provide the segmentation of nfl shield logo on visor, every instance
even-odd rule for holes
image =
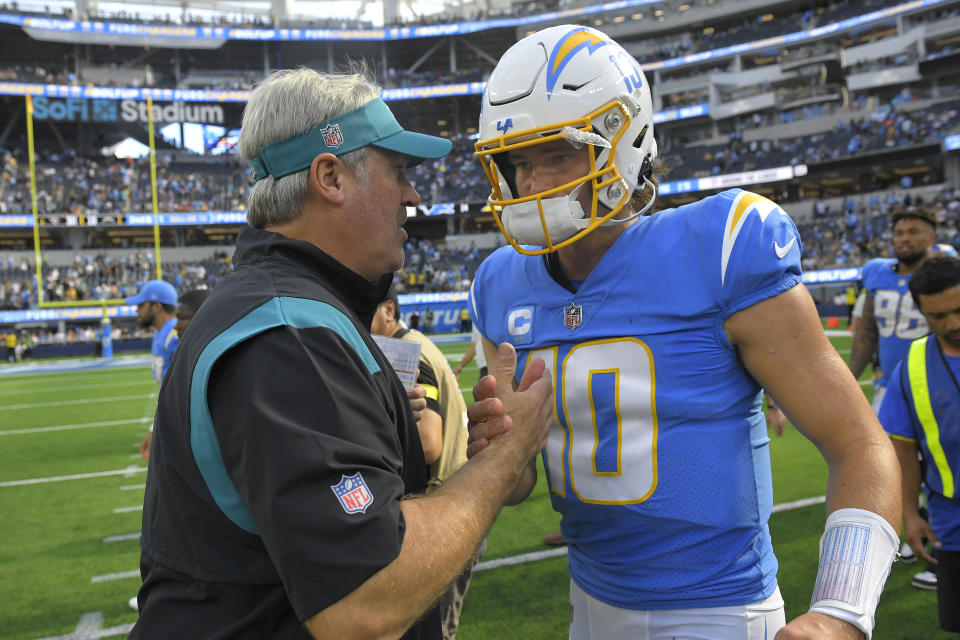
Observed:
[[[358,472],[350,476],[342,475],[339,483],[331,486],[332,490],[337,497],[345,512],[349,514],[356,513],[364,513],[373,501],[373,496],[359,471]]]
[[[319,130],[322,136],[326,145],[329,147],[336,148],[340,146],[344,141],[338,124],[331,124]]]
[[[582,323],[582,305],[576,305],[572,303],[564,309],[564,326],[568,329],[573,330],[579,328]]]

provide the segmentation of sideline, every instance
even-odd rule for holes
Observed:
[[[136,473],[148,471],[146,467],[140,467],[135,465],[131,465],[125,469],[91,473],[60,476],[20,480],[0,482],[0,488],[7,487],[21,486],[70,480],[96,478],[117,475],[131,476]]]

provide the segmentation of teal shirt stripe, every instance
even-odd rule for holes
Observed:
[[[337,332],[361,358],[371,375],[381,371],[380,367],[354,325],[343,313],[328,303],[303,298],[279,297],[271,299],[239,320],[207,344],[195,365],[190,392],[191,447],[196,464],[217,505],[237,526],[253,534],[259,533],[251,516],[241,499],[227,472],[218,443],[207,401],[207,389],[212,369],[219,358],[237,344],[267,330],[281,326],[290,326],[298,329],[320,327],[325,327]]]

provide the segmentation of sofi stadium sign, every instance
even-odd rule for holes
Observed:
[[[33,99],[33,114],[36,119],[43,120],[96,122],[110,123],[117,122],[129,122],[146,123],[149,119],[147,102],[132,100],[82,99],[77,98],[55,99],[36,95]],[[204,124],[224,124],[224,111],[222,105],[214,104],[173,102],[171,103],[154,103],[152,109],[153,120],[158,123],[175,122],[190,122]]]

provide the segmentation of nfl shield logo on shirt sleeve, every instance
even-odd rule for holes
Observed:
[[[331,124],[319,130],[327,147],[337,148],[343,143],[343,139],[340,128],[338,124]]]
[[[331,486],[331,488],[338,499],[345,512],[349,514],[356,513],[364,513],[373,501],[373,496],[359,471],[351,476],[342,475],[339,483]]]

